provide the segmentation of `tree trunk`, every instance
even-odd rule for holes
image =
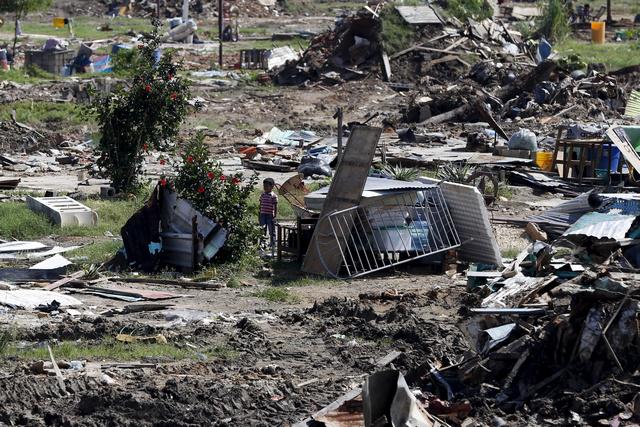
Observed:
[[[611,9],[611,0],[607,0],[607,17],[606,22],[610,25],[613,21]]]

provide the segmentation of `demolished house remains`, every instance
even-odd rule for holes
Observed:
[[[522,30],[548,13],[536,4],[501,3],[481,17],[453,17],[453,4],[370,1],[353,10],[353,2],[243,1],[207,2],[183,0],[119,2],[99,1],[76,6],[100,17],[87,21],[66,11],[73,1],[34,19],[44,31],[55,14],[55,33],[29,34],[20,40],[9,71],[0,71],[0,425],[187,425],[319,427],[569,425],[631,426],[640,424],[640,328],[640,66],[609,67],[560,50],[554,38]],[[185,78],[184,127],[153,147],[143,143],[130,155],[138,160],[139,189],[121,192],[100,160],[102,138],[90,119],[73,114],[100,94],[139,92],[158,109],[175,107],[179,94],[170,90],[160,98],[155,91]],[[133,80],[113,67],[135,53],[150,28],[140,18],[159,17],[165,20],[149,70],[158,70],[169,49],[185,67],[153,81]],[[591,26],[591,19],[607,12],[594,6],[595,12],[571,10],[565,20],[578,46],[638,37],[630,20]],[[36,66],[50,73],[42,76],[15,71]],[[220,259],[231,247],[240,252],[236,258]],[[201,145],[186,151],[195,134]],[[247,220],[235,228],[229,218]],[[239,234],[250,243],[237,247]],[[76,37],[96,32],[106,37]]]

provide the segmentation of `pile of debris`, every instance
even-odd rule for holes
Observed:
[[[381,45],[380,38],[381,24],[380,20],[375,18],[370,12],[362,10],[355,15],[339,19],[334,30],[323,32],[312,39],[310,45],[297,62],[291,61],[275,71],[275,80],[278,84],[287,85],[296,85],[311,80],[325,79],[335,82],[339,82],[356,77],[361,77],[366,74],[362,71],[378,65],[380,59]]]

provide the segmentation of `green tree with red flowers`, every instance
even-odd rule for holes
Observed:
[[[211,159],[203,136],[200,132],[196,137],[187,142],[181,161],[177,168],[175,178],[171,179],[163,176],[159,185],[172,187],[183,198],[191,203],[193,207],[206,216],[220,223],[229,233],[226,243],[216,256],[217,261],[237,261],[257,244],[261,234],[259,229],[255,224],[254,215],[250,207],[251,195],[257,182],[257,174],[245,178],[241,172],[229,175],[223,173],[220,164]]]
[[[171,139],[176,137],[188,111],[189,87],[186,81],[177,75],[180,66],[175,62],[171,51],[164,51],[158,61],[155,54],[159,47],[159,22],[155,21],[153,33],[144,37],[137,47],[138,51],[138,59],[128,82],[120,85],[109,94],[96,96],[89,107],[89,112],[96,117],[101,133],[97,148],[99,157],[97,163],[103,176],[109,177],[117,192],[132,192],[138,188],[144,154],[151,149],[164,151],[174,148]]]

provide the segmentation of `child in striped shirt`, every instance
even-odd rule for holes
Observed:
[[[277,206],[278,200],[277,196],[273,191],[275,184],[274,180],[272,178],[268,178],[263,181],[263,192],[260,197],[259,202],[259,222],[260,226],[264,227],[265,233],[268,232],[270,237],[270,245],[272,249],[275,244],[275,228],[277,213]]]

